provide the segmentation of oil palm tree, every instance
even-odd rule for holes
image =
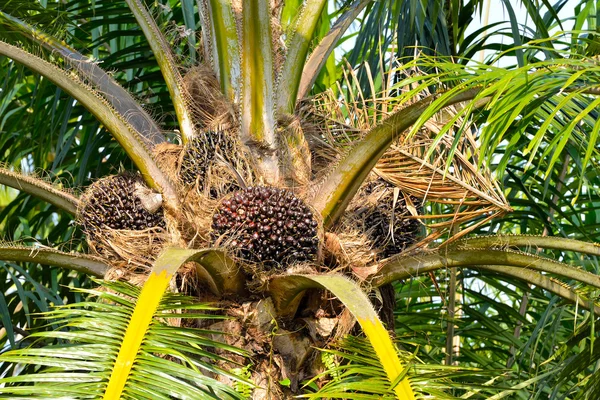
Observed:
[[[543,16],[527,1],[537,30],[522,34],[516,22],[511,23],[517,66],[503,68],[463,60],[492,43],[465,35],[465,18],[484,2],[430,2],[349,2],[329,15],[326,2],[169,2],[150,8],[141,1],[122,2],[9,3],[0,10],[3,33],[3,145],[8,166],[0,171],[0,182],[22,192],[5,207],[3,227],[13,242],[1,248],[4,270],[8,287],[1,297],[2,322],[10,351],[2,353],[3,393],[10,396],[136,398],[284,398],[295,394],[313,398],[433,396],[439,398],[521,395],[592,396],[597,390],[597,374],[588,367],[596,362],[594,289],[600,286],[592,264],[599,251],[595,239],[597,168],[597,67],[593,55],[594,37],[575,33],[551,38],[544,27],[556,19],[558,5]],[[346,62],[337,68],[331,55],[353,21],[364,22]],[[51,182],[25,174],[38,167],[58,175]],[[557,344],[539,347],[551,320]],[[460,354],[438,340],[463,336]],[[404,17],[425,18],[428,24],[399,28]],[[402,350],[397,352],[381,320],[397,333]],[[78,286],[85,275],[102,279],[84,282],[85,289],[67,291],[58,284]],[[578,24],[593,13],[593,5],[581,2]],[[442,347],[448,364],[459,357],[460,367],[439,366]],[[28,309],[32,299],[44,316],[34,320]],[[459,281],[485,282],[491,287],[479,290]],[[461,290],[464,314],[459,319],[455,303]],[[357,320],[367,341],[352,337]],[[385,30],[373,30],[380,15],[386,15]],[[484,233],[537,234],[533,236],[480,236]],[[63,304],[66,298],[72,304],[49,311],[45,303]],[[36,264],[57,266],[47,276]],[[515,311],[501,303],[509,301],[522,307]],[[550,232],[588,241],[552,237]],[[438,51],[414,49],[417,43]],[[408,307],[392,305],[395,297]],[[10,166],[20,162],[21,173]]]

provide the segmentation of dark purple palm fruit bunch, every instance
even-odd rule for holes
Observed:
[[[97,230],[111,229],[116,230],[143,230],[149,228],[159,227],[164,228],[165,224],[162,208],[152,212],[146,210],[136,192],[136,185],[146,187],[140,175],[130,173],[108,177],[100,180],[91,185],[82,198],[83,202],[79,215],[84,231],[93,236]]]
[[[400,253],[411,245],[417,242],[418,238],[422,235],[423,225],[416,219],[410,218],[410,213],[403,195],[399,196],[394,206],[391,196],[393,186],[382,180],[377,180],[366,185],[365,189],[365,193],[370,194],[375,190],[382,191],[382,196],[379,202],[372,206],[359,209],[358,216],[362,218],[365,232],[376,248],[381,249],[381,255],[386,258]],[[410,200],[417,208],[420,214],[422,211],[421,201],[414,196],[410,196]]]
[[[271,187],[256,186],[244,189],[236,192],[223,200],[214,214],[212,226],[214,240],[234,249],[239,257],[247,261],[261,263],[267,267],[284,266],[292,263],[313,260],[318,251],[317,223],[312,212],[305,203],[288,190]]]
[[[399,198],[393,211],[381,207],[376,207],[365,217],[364,222],[365,226],[368,227],[367,234],[377,248],[381,248],[383,257],[386,258],[400,253],[411,245],[414,244],[421,233],[422,227],[418,220],[405,217],[410,215],[406,207],[405,199]],[[410,198],[414,203],[418,205],[418,199]]]

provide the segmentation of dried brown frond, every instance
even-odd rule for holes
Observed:
[[[503,214],[511,210],[499,186],[486,167],[476,165],[477,147],[464,134],[459,140],[459,144],[452,155],[451,150],[455,137],[450,134],[445,135],[440,142],[434,145],[434,139],[426,134],[419,134],[409,141],[392,146],[378,162],[374,171],[383,179],[399,188],[404,192],[419,198],[439,205],[440,212],[420,217],[432,232],[424,241],[431,241],[451,231],[453,227],[462,225],[473,220],[479,220],[478,223],[456,234],[452,240],[462,236],[484,221]],[[426,158],[426,153],[435,145],[433,156]],[[451,156],[451,162],[448,168],[448,160]]]

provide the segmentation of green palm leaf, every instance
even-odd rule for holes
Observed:
[[[0,357],[0,361],[5,362],[35,365],[42,368],[38,373],[3,377],[0,393],[16,397],[57,398],[63,397],[78,398],[102,398],[116,355],[121,344],[127,320],[131,317],[140,290],[132,285],[114,282],[102,284],[102,290],[81,289],[81,294],[90,297],[88,301],[72,306],[64,306],[48,312],[41,317],[61,328],[51,331],[32,334],[27,339],[36,341],[32,346],[3,353]],[[239,379],[234,375],[215,366],[216,361],[226,359],[214,352],[213,348],[225,353],[244,355],[243,351],[209,338],[211,331],[179,327],[169,322],[179,319],[186,321],[200,321],[220,318],[206,313],[215,309],[207,305],[196,303],[193,299],[179,295],[169,295],[164,298],[146,335],[135,364],[135,372],[125,388],[124,398],[169,398],[176,393],[187,393],[184,398],[212,399],[243,398],[231,388],[207,376],[214,373]],[[98,325],[97,318],[101,316],[103,323]],[[177,313],[184,308],[186,313]],[[64,382],[73,382],[65,387]]]
[[[323,349],[321,355],[325,363],[329,364],[327,372],[306,383],[306,387],[311,387],[311,383],[323,378],[328,378],[327,383],[313,393],[302,395],[303,398],[322,399],[394,399],[393,386],[386,380],[384,371],[377,359],[373,357],[373,350],[368,341],[359,337],[349,336],[336,344],[330,349]],[[472,389],[478,391],[478,396],[468,398],[481,399],[501,391],[503,387],[492,382],[486,383],[489,378],[500,371],[484,370],[473,368],[429,365],[424,363],[412,354],[405,351],[400,351],[399,355],[403,361],[409,365],[405,373],[414,384],[417,398],[456,399],[461,397],[449,394],[450,390],[465,393]],[[468,378],[468,384],[463,381]]]

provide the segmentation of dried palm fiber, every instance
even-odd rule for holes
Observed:
[[[99,180],[90,185],[81,198],[81,204],[78,214],[78,220],[86,235],[87,241],[92,251],[102,255],[115,262],[124,261],[133,269],[139,268],[143,270],[150,267],[152,262],[161,250],[167,238],[166,231],[166,225],[160,195],[152,192],[145,184],[139,174],[133,173],[127,173],[119,175],[113,175]]]
[[[201,64],[188,70],[183,79],[188,105],[192,112],[194,120],[196,131],[199,132],[206,130],[216,130],[220,131],[233,129],[236,125],[235,120],[235,111],[233,106],[226,98],[221,91],[220,85],[212,69],[208,65]]]
[[[281,142],[278,146],[280,161],[280,169],[286,186],[302,192],[306,191],[312,178],[311,173],[311,154],[309,146],[305,138],[302,128],[302,124],[297,116],[288,115],[280,118],[278,122],[278,129],[277,140]]]
[[[213,237],[215,245],[229,248],[242,260],[258,264],[268,269],[279,269],[295,263],[314,260],[317,255],[319,241],[317,231],[318,223],[309,207],[290,191],[278,188],[258,186],[241,190],[222,200],[213,217]]]
[[[157,165],[167,176],[172,183],[179,183],[178,173],[179,167],[178,167],[183,149],[183,146],[170,143],[161,143],[154,146],[153,151],[153,155]]]
[[[362,230],[356,228],[356,221],[347,212],[336,227],[334,232],[329,232],[325,235],[324,248],[324,259],[329,269],[342,271],[349,270],[360,270],[372,268],[376,263],[378,259],[378,252],[372,242]],[[361,278],[365,278],[367,274],[363,275],[357,275]],[[376,268],[371,270],[376,273]]]
[[[298,105],[297,110],[298,119],[301,123],[301,128],[303,132],[311,154],[312,179],[317,180],[325,173],[331,165],[337,162],[344,153],[344,149],[348,147],[358,139],[362,134],[362,130],[350,126],[331,117],[317,107],[315,98],[303,99]]]

